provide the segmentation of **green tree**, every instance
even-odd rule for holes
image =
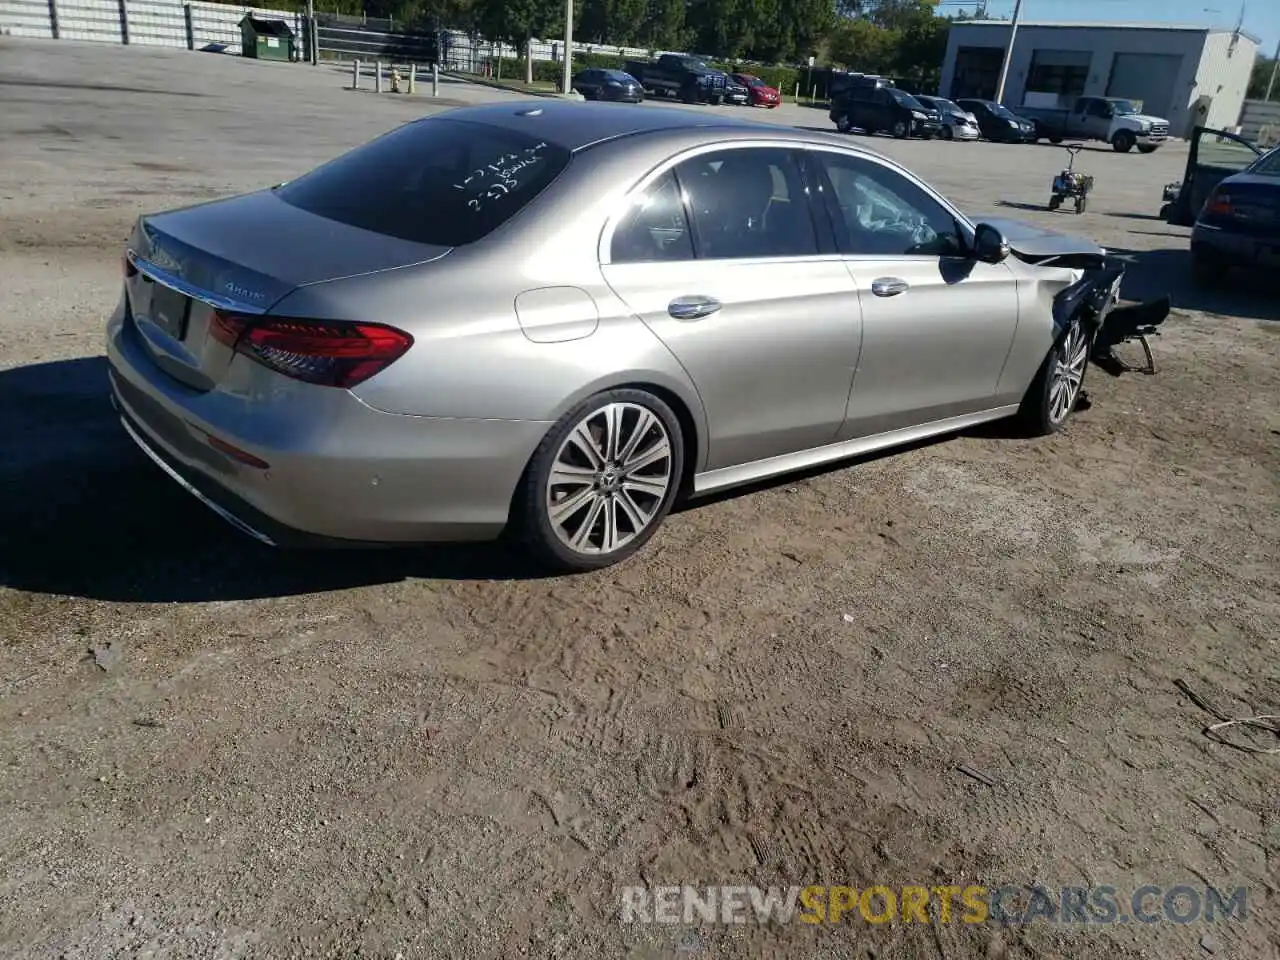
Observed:
[[[1264,99],[1277,62],[1270,58],[1260,56],[1252,72],[1246,96],[1251,99]],[[1273,86],[1272,93],[1272,100],[1280,99],[1280,76],[1277,76],[1276,82]]]
[[[557,25],[563,30],[563,5],[557,0],[477,0],[472,9],[475,28],[488,40],[506,43],[516,47],[525,64],[526,83],[533,82],[533,65],[529,53],[531,40],[552,34]]]
[[[889,69],[894,58],[893,35],[867,19],[842,19],[836,24],[829,37],[829,56],[834,63],[849,69],[866,73],[878,73]]]

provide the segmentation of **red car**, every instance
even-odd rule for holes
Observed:
[[[778,90],[765,84],[761,79],[753,75],[736,73],[730,75],[732,80],[744,86],[748,89],[751,105],[757,105],[775,109],[780,104],[780,95]]]

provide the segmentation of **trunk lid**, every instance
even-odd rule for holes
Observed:
[[[1207,208],[1201,216],[1206,222],[1227,225],[1233,231],[1254,236],[1280,240],[1280,179],[1263,175],[1237,174],[1218,183],[1217,191],[1220,197],[1229,200],[1230,213],[1226,215],[1215,214]]]
[[[170,375],[197,390],[211,390],[223,377],[234,356],[230,348],[208,335],[214,310],[261,315],[299,286],[438,260],[451,248],[415,243],[329,220],[285,203],[267,190],[140,218],[130,241],[125,283],[130,316],[153,360]]]

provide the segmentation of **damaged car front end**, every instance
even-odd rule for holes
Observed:
[[[1067,335],[1077,320],[1090,344],[1090,359],[1113,376],[1130,370],[1154,375],[1156,368],[1147,338],[1156,334],[1172,308],[1167,294],[1150,301],[1120,305],[1120,291],[1126,269],[1126,262],[1088,240],[1037,227],[1021,221],[991,218],[984,222],[1001,232],[1012,256],[1031,266],[1069,271],[1069,281],[1053,297],[1052,308],[1055,340]],[[1128,341],[1138,341],[1144,353],[1145,365],[1136,368],[1117,357],[1115,348]]]

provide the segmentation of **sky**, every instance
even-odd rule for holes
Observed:
[[[1124,21],[1190,23],[1233,28],[1240,16],[1240,0],[1068,0],[1023,0],[1021,18],[1027,21]],[[1280,0],[1245,0],[1243,27],[1246,31],[1262,39],[1262,51],[1268,56],[1272,55],[1280,38]],[[987,16],[1011,16],[1015,0],[987,0]],[[941,0],[940,9],[949,12],[964,10],[972,11],[977,4],[954,0]]]

